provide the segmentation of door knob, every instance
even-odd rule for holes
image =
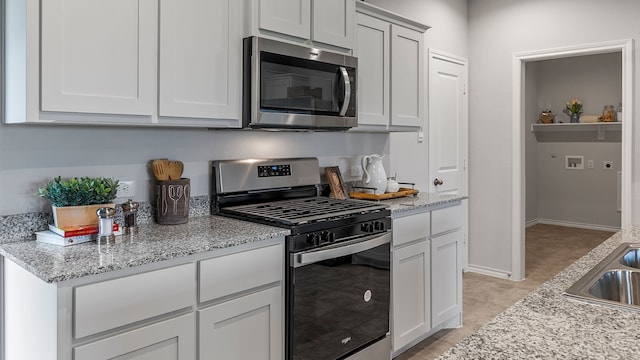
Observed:
[[[443,184],[443,180],[436,178],[433,182],[434,185],[437,186],[441,185]]]

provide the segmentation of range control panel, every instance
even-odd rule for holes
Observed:
[[[291,165],[287,164],[282,165],[258,165],[258,176],[261,177],[288,176],[291,176]]]

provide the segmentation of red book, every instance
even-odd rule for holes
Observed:
[[[96,225],[86,225],[68,226],[61,228],[59,228],[52,224],[49,225],[49,230],[61,236],[66,237],[71,237],[84,235],[99,234],[99,227]],[[113,232],[119,231],[119,226],[116,222],[113,225]]]

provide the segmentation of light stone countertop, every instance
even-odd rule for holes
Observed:
[[[159,262],[231,247],[285,236],[290,233],[288,229],[269,226],[217,216],[208,216],[190,217],[187,224],[175,225],[159,225],[151,222],[139,224],[139,233],[130,239],[125,236],[117,239],[115,243],[109,246],[108,256],[101,255],[95,241],[66,247],[42,243],[31,240],[9,241],[0,244],[0,254],[24,268],[46,282],[53,283]],[[417,209],[425,209],[439,205],[462,200],[467,196],[443,195],[428,193],[419,193],[419,195],[381,201],[380,204],[388,205],[393,215]],[[4,229],[22,229],[18,233],[23,237],[25,232],[36,231],[42,222],[40,213],[34,220],[31,215],[22,217],[18,216],[6,218]],[[16,235],[4,230],[3,237],[21,239]]]
[[[640,312],[614,308],[584,302],[566,297],[563,292],[572,285],[621,244],[628,242],[640,242],[640,226],[634,224],[617,233],[489,322],[475,333],[464,339],[437,359],[627,359],[640,359]]]
[[[412,211],[418,209],[429,208],[449,203],[461,201],[468,198],[467,196],[453,195],[445,195],[434,193],[419,193],[415,196],[406,196],[404,197],[386,200],[382,200],[378,203],[388,205],[393,215],[400,214],[404,212]]]
[[[139,225],[139,233],[130,238],[126,236],[118,237],[114,243],[109,245],[107,255],[104,245],[100,250],[96,242],[91,242],[63,247],[34,241],[22,241],[0,244],[0,255],[6,257],[46,282],[53,283],[79,278],[85,276],[109,272],[187,256],[286,236],[291,232],[287,229],[269,226],[217,216],[204,216],[189,219],[188,223],[177,225],[160,225],[153,223]],[[103,252],[102,257],[99,250]]]

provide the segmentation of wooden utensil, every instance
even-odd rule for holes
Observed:
[[[181,179],[181,176],[183,172],[183,163],[180,161],[169,161],[168,164],[168,173],[169,179],[173,180],[177,180]]]
[[[169,163],[168,159],[156,159],[158,160],[153,160],[152,165],[152,171],[155,177],[158,181],[164,181],[169,180]]]

